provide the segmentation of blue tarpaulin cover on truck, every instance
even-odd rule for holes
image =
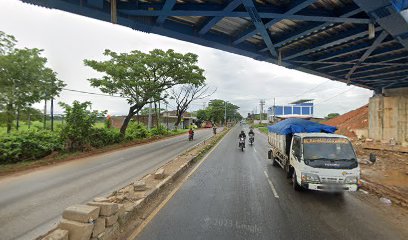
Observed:
[[[296,133],[311,133],[318,132],[333,133],[338,129],[335,127],[326,125],[302,119],[292,118],[290,118],[277,123],[268,127],[269,132],[272,132],[277,134],[284,135]]]

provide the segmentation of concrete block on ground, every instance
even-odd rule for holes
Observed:
[[[99,234],[97,238],[100,239],[104,239],[105,233],[106,232],[103,232]]]
[[[133,183],[134,191],[145,191],[147,189],[146,184],[144,180],[139,180]]]
[[[109,227],[115,224],[116,222],[117,224],[118,219],[118,215],[117,213],[111,216],[105,217],[105,223],[106,227]]]
[[[93,228],[94,228],[94,224],[90,223],[82,223],[65,219],[62,219],[58,226],[58,228],[69,231],[68,232],[69,238],[69,240],[89,240],[92,234]]]
[[[129,185],[119,190],[118,193],[125,194],[132,194],[134,191],[134,187],[131,185]]]
[[[96,206],[82,205],[74,205],[65,209],[63,213],[63,218],[74,221],[85,223],[91,222],[98,218],[100,210],[100,208]]]
[[[115,236],[117,236],[119,232],[119,224],[117,223],[112,226],[108,228],[107,227],[102,238],[100,239],[107,240],[111,240],[116,239]]]
[[[109,202],[109,199],[105,197],[97,197],[92,200],[95,202]]]
[[[154,179],[163,179],[165,175],[165,171],[164,168],[161,168],[157,170],[154,175]]]
[[[88,205],[93,206],[99,207],[100,209],[99,215],[102,216],[110,216],[116,213],[117,213],[118,209],[118,205],[117,203],[101,202],[89,202]]]
[[[119,217],[121,217],[125,214],[126,210],[125,212],[125,208],[124,204],[118,204],[118,213]]]
[[[92,237],[96,237],[105,230],[105,219],[103,218],[100,218],[96,219],[96,220],[94,224],[93,232],[92,233]]]
[[[41,239],[44,240],[68,240],[68,231],[63,229],[57,229],[55,230],[43,238]]]
[[[132,212],[135,208],[135,204],[131,203],[127,204],[125,204],[125,211],[128,212]]]

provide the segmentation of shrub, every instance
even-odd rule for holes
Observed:
[[[99,115],[98,111],[90,111],[86,109],[91,106],[91,102],[85,102],[81,103],[75,100],[71,106],[67,104],[61,103],[59,104],[65,109],[66,117],[66,123],[63,127],[61,133],[61,137],[65,142],[66,148],[70,151],[83,150],[90,146],[91,140],[91,135],[93,132],[93,128]]]
[[[91,141],[90,143],[92,147],[98,148],[109,145],[117,143],[119,143],[122,141],[122,137],[117,129],[99,128],[93,128],[90,137]]]
[[[133,121],[129,123],[129,124],[126,131],[126,139],[129,140],[140,139],[149,137],[151,134],[143,124],[139,124]]]
[[[10,134],[0,136],[0,163],[13,163],[26,160],[32,160],[44,157],[48,155],[54,151],[61,150],[63,146],[63,143],[59,137],[58,133],[47,130],[28,130],[24,131],[14,132]]]
[[[151,134],[155,136],[161,135],[165,135],[169,134],[169,131],[163,126],[159,126],[159,128],[152,128],[150,131]]]

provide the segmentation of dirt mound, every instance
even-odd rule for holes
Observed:
[[[359,108],[346,113],[337,117],[331,119],[327,121],[321,122],[324,124],[337,127],[338,129],[336,133],[352,138],[356,138],[357,136],[354,130],[357,129],[367,129],[368,127],[368,104],[365,105]]]

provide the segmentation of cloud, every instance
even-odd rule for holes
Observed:
[[[103,49],[109,49],[120,52],[127,52],[135,49],[146,51],[156,48],[171,49],[184,53],[193,52],[199,55],[199,65],[204,68],[208,83],[212,87],[216,87],[217,91],[211,98],[225,99],[239,106],[243,116],[259,107],[259,99],[266,99],[266,106],[272,106],[274,98],[277,104],[285,104],[300,98],[312,98],[316,101],[316,116],[324,116],[331,112],[343,113],[367,103],[372,91],[356,87],[330,100],[330,98],[351,88],[342,83],[328,81],[324,78],[308,74],[234,54],[153,34],[147,34],[124,27],[55,10],[47,9],[23,3],[16,0],[9,0],[0,2],[0,30],[13,35],[18,39],[20,47],[35,47],[45,49],[44,54],[49,59],[49,65],[58,73],[58,77],[67,83],[67,88],[93,92],[99,92],[99,90],[91,87],[87,79],[99,75],[95,71],[83,65],[83,59],[103,59]],[[126,100],[116,98],[83,94],[63,91],[57,100],[69,103],[74,100],[85,101],[92,101],[94,109],[106,109],[112,114],[125,114],[129,110]],[[197,109],[202,107],[202,103],[210,99],[206,99],[194,104],[191,109]],[[63,111],[58,106],[56,112]],[[41,109],[42,104],[35,105]],[[318,88],[312,89],[320,84]]]

